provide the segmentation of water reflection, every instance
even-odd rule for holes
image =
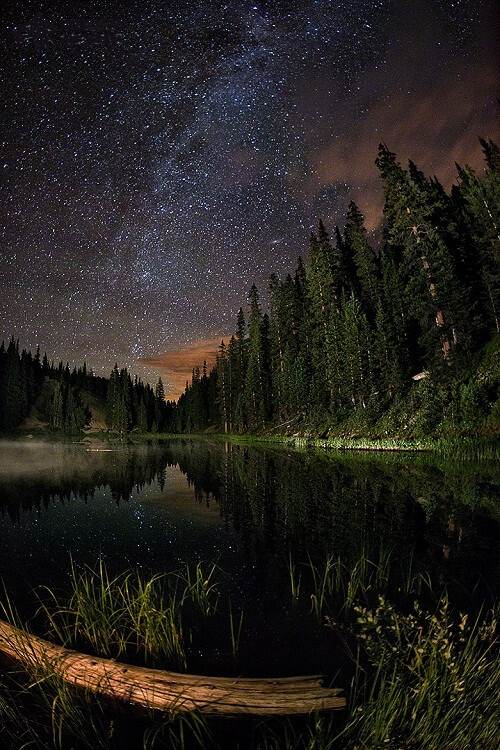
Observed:
[[[176,439],[160,446],[147,445],[110,451],[90,450],[78,445],[67,446],[14,444],[0,446],[0,511],[4,520],[0,552],[1,574],[7,579],[20,574],[26,559],[26,573],[32,576],[34,564],[44,566],[56,577],[59,569],[66,569],[68,553],[87,559],[103,551],[118,565],[143,564],[154,570],[191,555],[230,558],[229,565],[267,571],[263,585],[267,585],[275,567],[283,565],[292,549],[295,559],[321,558],[328,554],[340,555],[348,563],[357,559],[361,550],[374,555],[382,548],[393,550],[395,557],[429,571],[436,581],[445,582],[464,592],[493,590],[496,585],[495,566],[497,558],[499,468],[487,463],[452,462],[429,456],[368,455],[309,453],[244,447],[205,440]]]

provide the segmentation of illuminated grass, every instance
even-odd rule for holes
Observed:
[[[252,746],[261,750],[376,750],[387,747],[396,750],[495,750],[500,719],[497,696],[500,691],[500,663],[497,634],[497,611],[482,612],[471,624],[468,615],[453,613],[446,595],[429,611],[413,601],[428,578],[414,574],[410,563],[394,589],[392,568],[394,563],[389,552],[383,552],[374,560],[364,553],[351,564],[332,556],[319,565],[310,558],[300,574],[290,555],[288,559],[293,606],[298,617],[300,601],[310,600],[320,628],[333,628],[351,643],[350,653],[355,655],[354,674],[348,709],[344,716],[319,716],[298,722],[285,720],[251,724]],[[84,643],[96,654],[115,657],[122,656],[148,665],[166,661],[186,669],[186,653],[183,646],[182,606],[188,602],[204,619],[222,607],[214,564],[205,571],[201,565],[149,579],[130,572],[112,578],[101,561],[96,567],[71,571],[72,592],[66,607],[52,594],[42,607],[53,636],[67,645],[79,648]],[[224,748],[234,747],[210,722],[197,715],[148,716],[140,725],[121,707],[112,706],[63,682],[47,664],[40,664],[26,676],[20,673],[0,674],[0,742],[11,748],[115,748],[119,747]],[[243,624],[243,610],[235,614],[228,599],[232,654],[237,659]],[[6,596],[2,616],[18,626],[23,625]],[[251,746],[243,742],[250,724],[235,727],[242,748]],[[141,740],[128,737],[132,726]]]

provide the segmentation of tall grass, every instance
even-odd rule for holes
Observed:
[[[64,750],[71,747],[92,750],[107,750],[110,746],[110,738],[113,732],[113,722],[102,703],[92,695],[83,693],[79,694],[67,683],[60,679],[48,665],[40,664],[27,675],[9,673],[6,677],[0,677],[0,745],[11,750],[29,748],[37,750]]]
[[[112,722],[104,709],[102,702],[90,693],[83,691],[78,692],[58,675],[51,664],[44,660],[35,664],[31,661],[22,671],[0,671],[0,747],[15,749],[33,748],[37,750],[62,750],[67,747],[84,748],[95,750],[108,748]],[[25,627],[5,589],[0,606],[1,616],[24,633]],[[25,640],[20,637],[18,645],[21,654],[26,652]]]
[[[360,602],[367,604],[374,595],[392,591],[400,598],[420,595],[424,585],[430,589],[429,577],[413,571],[413,556],[402,566],[400,561],[395,561],[391,550],[381,549],[373,559],[363,550],[357,559],[350,564],[346,563],[338,556],[330,555],[321,563],[314,562],[310,556],[307,571],[309,575],[311,608],[320,623],[326,615],[330,618],[335,615],[352,613],[354,605]],[[298,598],[296,565],[289,559],[289,567],[292,596]]]
[[[45,588],[48,598],[41,607],[47,618],[51,633],[63,644],[73,648],[80,648],[107,658],[138,658],[147,665],[161,665],[180,670],[186,669],[186,657],[183,639],[180,599],[175,588],[166,576],[155,576],[147,580],[137,573],[127,573],[111,578],[101,559],[96,568],[85,567],[79,573],[73,564],[70,572],[71,597],[66,605],[50,590]]]
[[[470,624],[468,616],[453,613],[445,594],[430,611],[413,602],[428,580],[413,571],[412,560],[394,580],[398,562],[389,551],[382,550],[376,557],[364,553],[350,564],[332,555],[319,565],[310,558],[300,571],[289,554],[288,563],[293,601],[310,598],[319,627],[333,625],[342,632],[353,660],[353,678],[348,710],[342,717],[311,717],[309,721],[251,725],[253,746],[262,750],[380,750],[496,750],[499,724],[500,663],[497,634],[498,611],[480,613]],[[133,658],[145,664],[169,664],[185,669],[187,661],[183,643],[182,609],[187,603],[204,618],[216,612],[221,602],[214,564],[206,570],[200,565],[149,579],[130,572],[112,578],[101,561],[95,568],[71,569],[72,594],[65,606],[51,592],[42,607],[53,635],[66,644],[80,649],[84,645],[105,656]],[[59,678],[48,664],[40,664],[24,678],[18,674],[0,675],[0,742],[11,748],[110,748],[127,747],[212,748],[237,746],[235,741],[218,738],[210,732],[211,724],[197,714],[152,716],[140,727],[113,706],[74,689]],[[229,599],[229,624],[233,657],[237,660],[243,625],[243,610],[235,614]],[[2,615],[20,627],[15,609],[5,597]],[[134,745],[121,725],[136,729],[141,743]],[[243,749],[249,724],[235,727]],[[340,616],[343,625],[334,624]]]
[[[410,615],[399,613],[384,597],[380,597],[378,606],[372,610],[356,606],[359,637],[364,643],[369,665],[365,678],[352,696],[350,718],[343,735],[348,747],[361,747],[367,750],[384,747],[418,748],[422,750],[492,750],[498,746],[498,728],[500,724],[500,662],[497,633],[497,613],[481,616],[470,626],[466,614],[454,619],[451,615],[448,600],[444,595],[435,613],[423,611],[416,602]]]
[[[316,715],[310,720],[306,726],[299,729],[290,722],[284,722],[280,729],[264,726],[260,733],[260,737],[257,741],[256,750],[340,750],[336,740],[337,731],[334,723],[331,719]]]
[[[342,437],[320,438],[308,436],[266,435],[258,436],[246,435],[240,436],[230,435],[223,438],[232,442],[243,444],[266,443],[290,445],[300,449],[321,448],[340,451],[407,452],[431,452],[451,458],[463,460],[498,460],[500,453],[499,441],[497,437],[479,436],[440,437],[436,438],[426,437],[415,438],[399,437],[390,438],[386,437],[379,438],[361,437]]]
[[[108,703],[88,692],[75,690],[73,686],[61,679],[48,664],[39,664],[27,674],[9,672],[7,676],[0,673],[0,747],[10,750],[122,750],[154,750],[159,747],[179,750],[215,748],[209,726],[205,718],[196,712],[172,711],[167,714],[150,712],[144,719],[132,715],[128,707]]]
[[[236,660],[238,656],[239,649],[243,623],[244,611],[245,610],[241,609],[239,618],[236,625],[236,621],[234,619],[231,602],[230,600],[229,605],[229,616],[230,622],[231,642],[233,657]]]
[[[95,567],[86,566],[80,571],[72,563],[70,573],[70,598],[66,601],[46,587],[40,609],[49,623],[49,633],[64,645],[108,658],[129,659],[148,665],[184,671],[187,667],[186,638],[184,634],[183,615],[188,604],[195,607],[188,614],[200,614],[205,618],[216,613],[219,599],[219,584],[215,579],[217,564],[212,564],[206,568],[201,562],[195,566],[187,565],[181,570],[147,578],[136,571],[111,577],[101,558]],[[241,621],[238,633],[238,642],[241,632]]]
[[[181,605],[188,599],[194,603],[205,616],[215,613],[219,594],[218,589],[219,584],[212,579],[217,568],[217,564],[212,564],[206,573],[203,569],[202,565],[199,561],[194,569],[187,563],[184,573],[179,575],[179,580],[184,583],[185,587],[181,597]]]
[[[291,552],[289,552],[288,564],[289,576],[292,597],[294,600],[298,599],[300,591],[301,581],[301,575],[297,571],[297,567],[294,561],[293,563]]]
[[[434,612],[424,611],[416,602],[411,613],[400,612],[383,597],[379,597],[378,606],[371,610],[358,604],[354,608],[357,618],[352,630],[358,637],[360,645],[347,716],[343,729],[326,717],[316,717],[300,730],[289,721],[278,729],[270,727],[264,730],[257,747],[261,750],[403,750],[497,750],[500,721],[500,661],[497,632],[497,611],[480,614],[470,626],[467,615],[452,616],[447,596],[443,596]]]

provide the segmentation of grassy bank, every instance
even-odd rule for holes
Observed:
[[[298,608],[304,618],[315,618],[318,627],[340,639],[350,657],[352,677],[347,710],[342,717],[316,716],[301,720],[245,721],[229,725],[194,714],[172,713],[145,717],[132,716],[126,706],[109,705],[91,695],[78,693],[59,679],[48,664],[41,664],[28,675],[11,671],[1,673],[0,737],[5,747],[74,748],[200,747],[205,748],[302,748],[310,750],[372,750],[383,747],[405,750],[494,750],[500,718],[497,697],[500,686],[500,671],[495,612],[483,610],[473,616],[454,611],[444,591],[435,598],[428,576],[414,574],[386,553],[373,560],[362,554],[353,566],[331,556],[322,562],[297,563],[289,556],[290,612]],[[33,627],[56,642],[97,655],[110,656],[122,661],[190,671],[191,654],[197,647],[199,622],[217,632],[217,648],[232,656],[237,674],[240,637],[245,636],[245,612],[235,612],[224,590],[224,575],[215,565],[187,567],[163,576],[146,577],[134,571],[112,578],[101,561],[95,569],[71,570],[69,593],[64,597],[43,589]],[[4,599],[3,618],[22,626],[12,606]]]
[[[312,434],[298,435],[288,435],[271,432],[238,434],[213,432],[195,433],[130,433],[121,441],[115,433],[101,432],[88,435],[79,441],[96,448],[101,444],[125,445],[129,444],[156,443],[176,439],[195,439],[223,441],[229,441],[235,444],[254,446],[289,446],[299,450],[305,450],[314,448],[341,451],[390,452],[430,452],[447,457],[461,459],[488,459],[495,460],[500,458],[499,440],[494,436],[467,436],[456,438],[422,438],[418,439],[398,438],[331,437],[325,439]]]
[[[411,438],[398,436],[390,437],[365,437],[357,435],[322,437],[312,431],[305,431],[300,434],[284,434],[274,430],[251,433],[224,433],[212,431],[185,433],[147,433],[131,432],[121,437],[116,432],[104,430],[70,436],[40,427],[30,432],[19,430],[2,438],[24,441],[40,440],[57,443],[82,443],[91,448],[104,444],[121,445],[160,442],[173,439],[194,438],[225,440],[244,445],[279,444],[289,445],[298,448],[320,448],[338,450],[405,452],[430,452],[460,458],[490,458],[495,459],[500,456],[499,441],[496,435],[467,435],[455,437],[433,437]]]
[[[432,453],[451,458],[477,460],[499,460],[500,454],[499,439],[492,437],[476,437],[424,439],[386,438],[377,439],[356,437],[342,437],[322,438],[311,435],[307,435],[253,434],[216,434],[202,434],[156,436],[156,439],[169,439],[175,437],[188,437],[231,442],[238,445],[259,446],[288,446],[300,450],[319,449],[339,451],[384,452],[405,452]],[[147,440],[149,436],[142,436],[142,440]]]

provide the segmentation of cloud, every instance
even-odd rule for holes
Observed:
[[[179,349],[139,360],[141,364],[151,368],[160,374],[164,383],[167,400],[177,400],[184,391],[186,382],[191,380],[193,368],[197,366],[201,369],[205,360],[209,372],[215,363],[216,356],[222,337],[210,339],[201,339]],[[226,339],[231,338],[227,335]]]
[[[317,194],[325,190],[325,185],[345,182],[352,188],[351,195],[365,215],[367,227],[372,230],[380,223],[382,204],[381,182],[374,162],[379,144],[382,140],[390,150],[395,151],[403,166],[411,158],[425,174],[437,176],[448,190],[456,177],[455,161],[480,170],[484,164],[482,150],[478,140],[479,136],[496,139],[498,133],[496,91],[496,80],[492,70],[484,69],[467,72],[450,80],[440,80],[439,85],[427,92],[396,96],[375,105],[356,128],[348,129],[317,152],[312,159],[317,182]]]

